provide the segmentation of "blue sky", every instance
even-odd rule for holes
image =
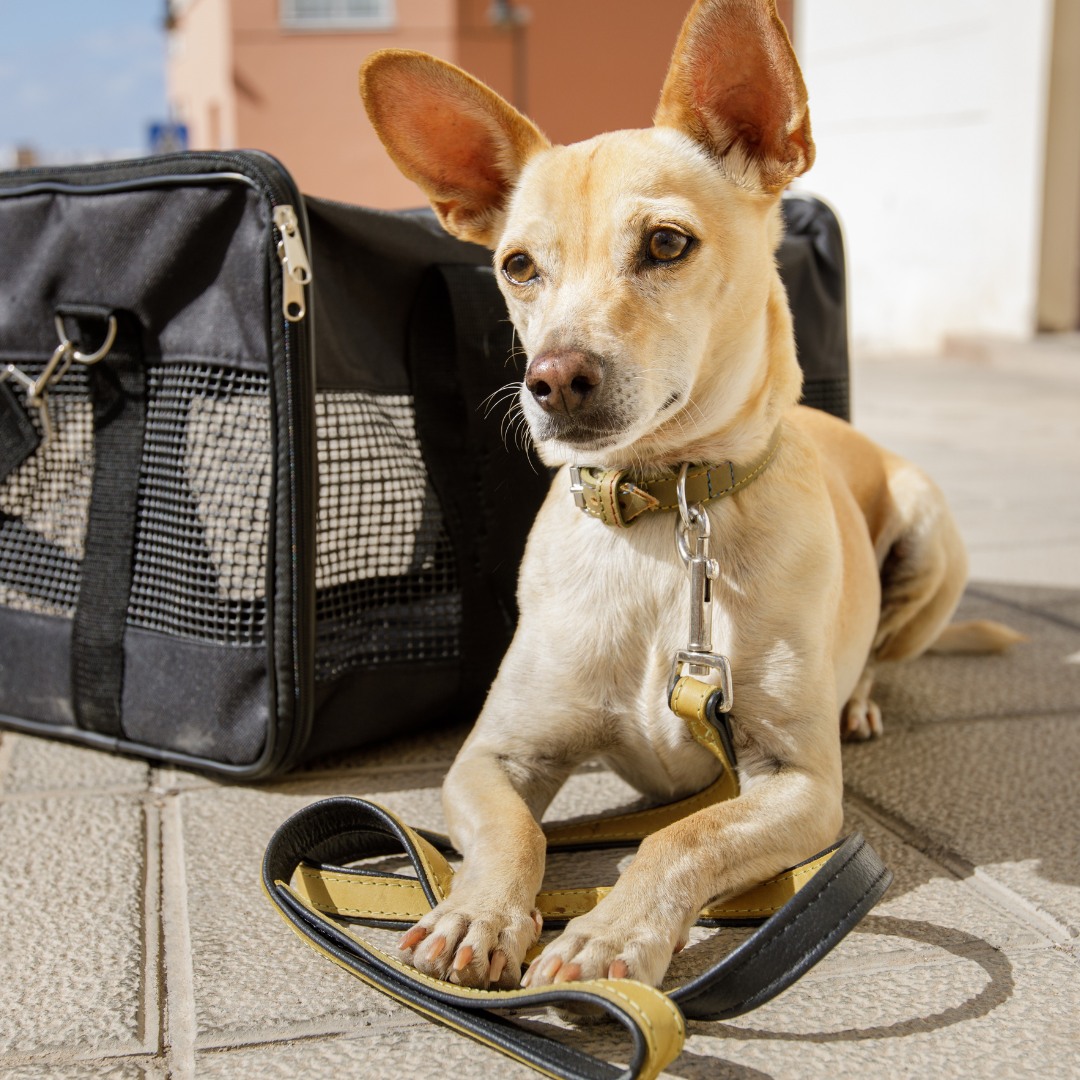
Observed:
[[[146,151],[148,122],[167,118],[164,79],[165,36],[163,28],[164,0],[0,0],[0,149],[29,144],[47,159],[62,156]]]

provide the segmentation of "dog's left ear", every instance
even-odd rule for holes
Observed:
[[[719,159],[737,153],[755,170],[765,191],[777,192],[810,167],[814,158],[805,86],[789,38],[772,0],[698,0],[685,21],[672,58],[655,117],[656,125],[679,128]]]

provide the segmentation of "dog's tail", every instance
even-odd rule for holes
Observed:
[[[928,651],[933,653],[956,654],[990,654],[1003,652],[1014,644],[1028,640],[1026,636],[1001,623],[991,620],[972,620],[948,625]]]

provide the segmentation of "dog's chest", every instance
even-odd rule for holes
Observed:
[[[564,535],[560,544],[546,543],[543,525],[523,568],[522,615],[531,630],[560,660],[560,676],[545,687],[548,696],[569,695],[593,733],[592,741],[602,759],[639,790],[668,799],[700,789],[717,776],[718,762],[694,740],[686,724],[669,709],[667,688],[675,652],[688,646],[691,598],[689,576],[674,543],[674,520],[669,514],[634,525],[633,532],[619,532],[594,520],[560,515]],[[720,651],[734,647],[732,622],[726,614],[732,598],[723,581],[715,590],[712,614],[714,643]]]

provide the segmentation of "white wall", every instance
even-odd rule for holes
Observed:
[[[796,43],[808,88],[818,161],[801,186],[827,199],[836,209],[846,229],[853,344],[860,351],[934,351],[946,335],[1030,336],[1035,325],[1052,0],[800,0],[796,9]]]

